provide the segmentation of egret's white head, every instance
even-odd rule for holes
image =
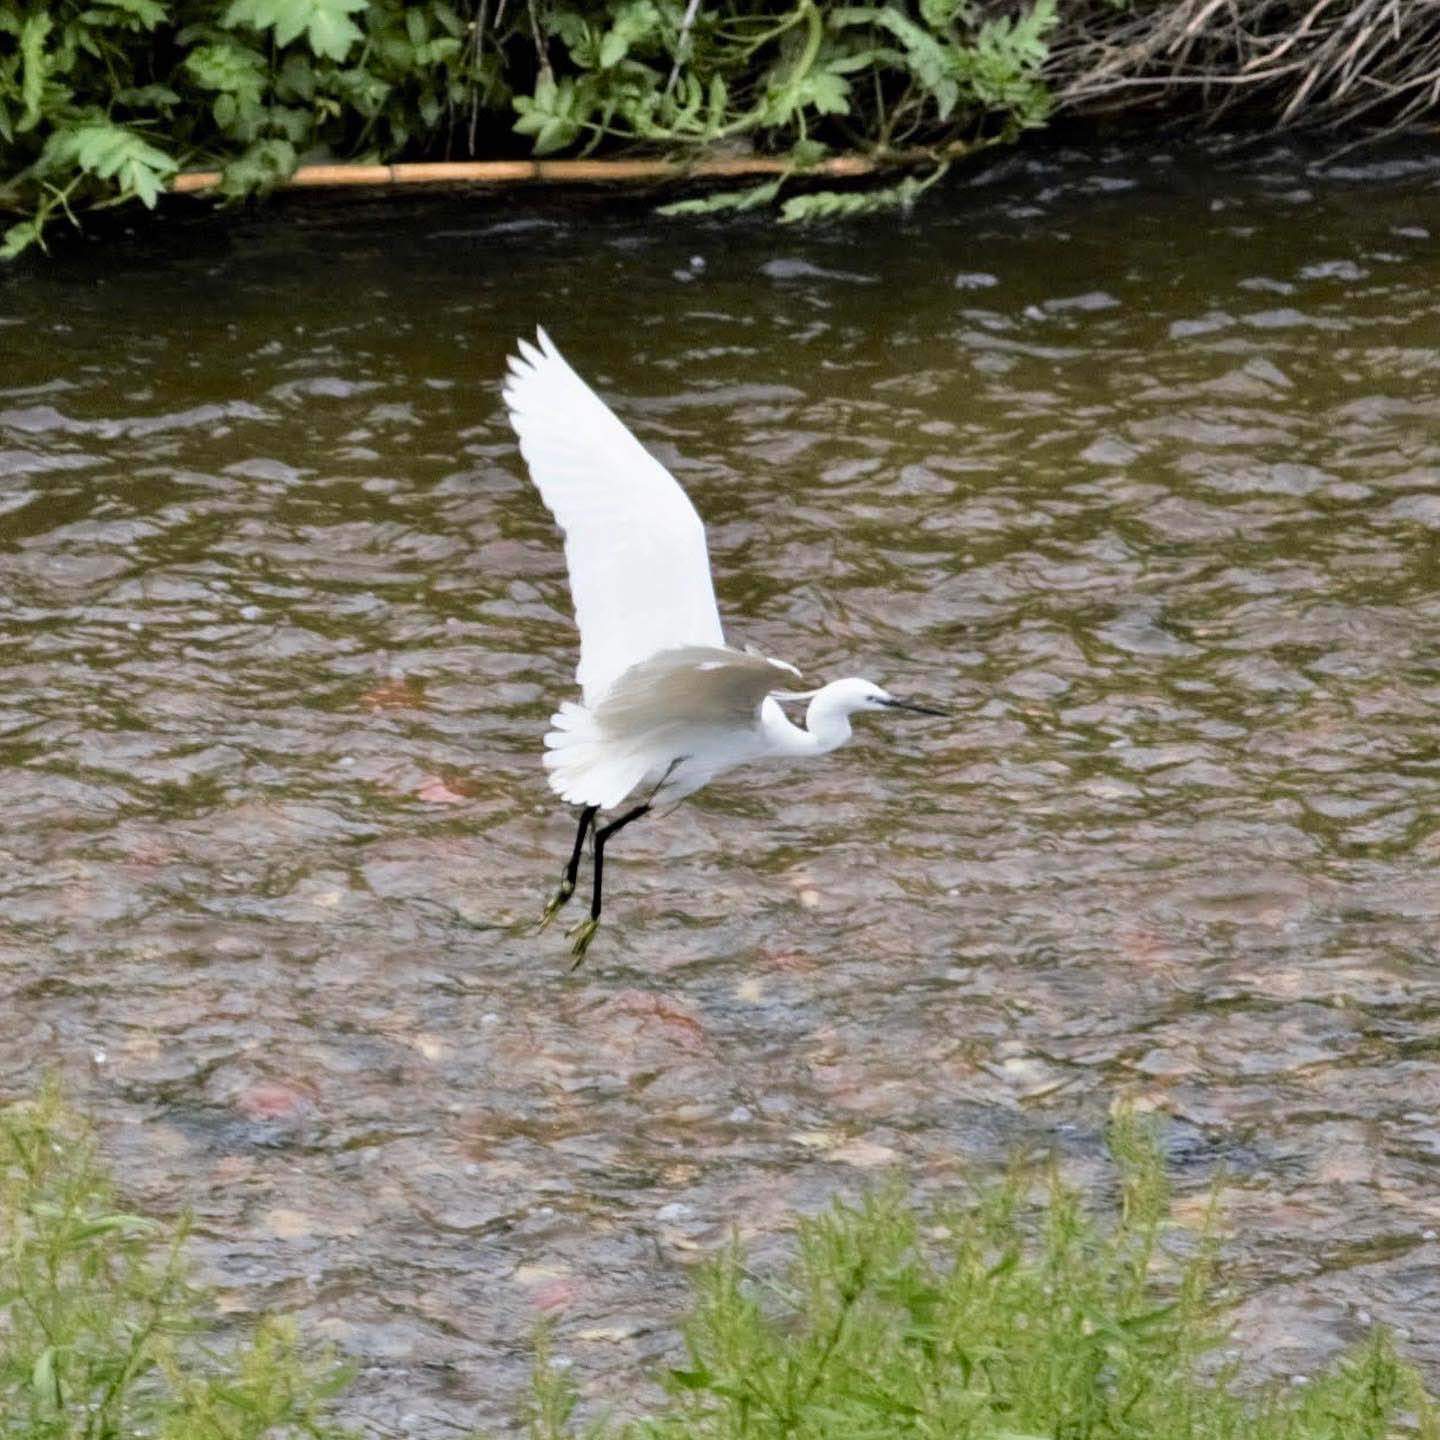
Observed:
[[[857,677],[848,677],[830,683],[816,690],[805,692],[777,692],[777,698],[785,700],[809,700],[812,716],[817,711],[829,716],[844,717],[863,711],[908,711],[926,715],[945,716],[945,711],[900,699],[871,681]]]
[[[898,710],[942,717],[947,712],[897,698],[881,687],[863,678],[851,677],[834,682],[823,689],[834,697],[835,708],[847,713],[871,710],[884,712]]]

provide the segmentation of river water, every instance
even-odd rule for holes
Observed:
[[[1222,1168],[1238,1332],[1256,1374],[1300,1375],[1383,1318],[1434,1381],[1440,1376],[1440,833],[1436,826],[1440,620],[1440,162],[1407,152],[1328,164],[1269,150],[1236,158],[1095,154],[1016,160],[901,217],[818,231],[651,219],[647,207],[586,198],[295,200],[218,222],[201,213],[0,278],[0,1094],[23,1096],[51,1066],[96,1119],[131,1204],[196,1216],[196,1257],[230,1313],[291,1309],[359,1361],[348,1412],[374,1435],[438,1437],[510,1415],[542,1317],[593,1399],[627,1403],[674,1350],[691,1267],[737,1229],[763,1261],[784,1251],[786,1215],[900,1169],[925,1194],[991,1170],[1018,1146],[1055,1150],[1081,1182],[1102,1180],[1104,1117],[1122,1096],[1162,1112],[1183,1210]],[[728,632],[823,679],[856,672],[954,710],[953,720],[866,718],[856,743],[815,766],[741,774],[614,844],[605,928],[574,977],[560,930],[531,935],[573,831],[540,771],[539,738],[575,664],[561,547],[523,473],[497,395],[506,349],[539,320],[681,480],[705,517]]]

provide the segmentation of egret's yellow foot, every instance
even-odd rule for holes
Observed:
[[[598,930],[600,922],[597,917],[591,917],[571,929],[567,934],[567,938],[573,938],[572,954],[575,958],[572,969],[577,968],[582,963],[589,946]]]
[[[537,935],[546,929],[560,909],[568,902],[575,890],[575,882],[563,875],[555,896],[547,903],[536,931]]]

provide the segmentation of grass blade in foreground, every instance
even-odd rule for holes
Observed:
[[[204,1297],[186,1278],[183,1224],[168,1235],[155,1223],[116,1209],[86,1128],[50,1088],[35,1102],[0,1110],[0,1436],[8,1440],[118,1440],[151,1435],[163,1440],[255,1440],[294,1435],[337,1440],[349,1433],[325,1420],[325,1409],[345,1378],[334,1365],[304,1356],[292,1324],[263,1321],[249,1341],[218,1358],[199,1343],[211,1315]]]
[[[1399,1360],[1383,1332],[1303,1385],[1248,1392],[1215,1353],[1228,1336],[1214,1288],[1217,1248],[1212,1236],[1172,1228],[1168,1191],[1155,1138],[1124,1115],[1112,1130],[1111,1147],[1120,1175],[1118,1215],[1104,1226],[1089,1218],[1077,1194],[1051,1173],[1042,1185],[1025,1171],[936,1217],[923,1217],[894,1190],[798,1222],[796,1259],[780,1284],[757,1281],[736,1249],[707,1269],[687,1332],[688,1360],[669,1374],[670,1401],[661,1414],[602,1432],[635,1440],[887,1440],[952,1436],[954,1440],[1385,1440],[1402,1435],[1440,1437],[1434,1410],[1415,1371]],[[550,1369],[542,1377],[530,1434],[539,1440],[569,1436],[565,1377]]]
[[[1117,1216],[1101,1225],[1052,1171],[1043,1184],[1024,1170],[937,1215],[919,1213],[896,1188],[797,1222],[796,1258],[780,1282],[757,1281],[735,1248],[705,1269],[686,1331],[687,1359],[669,1374],[669,1401],[647,1419],[575,1428],[576,1388],[542,1343],[527,1420],[531,1440],[911,1440],[1440,1440],[1433,1402],[1382,1332],[1305,1384],[1249,1394],[1214,1354],[1227,1335],[1214,1290],[1217,1247],[1207,1227],[1200,1235],[1171,1226],[1168,1189],[1154,1136],[1123,1115],[1110,1136],[1119,1177]],[[172,1231],[116,1208],[85,1128],[50,1089],[35,1102],[0,1110],[0,1440],[274,1440],[294,1436],[338,1440],[347,1435],[329,1416],[346,1376],[332,1363],[310,1359],[291,1324],[262,1322],[251,1339],[216,1355],[201,1345],[211,1312],[185,1275],[183,1226]]]

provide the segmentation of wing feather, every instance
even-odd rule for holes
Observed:
[[[542,328],[535,343],[521,339],[509,360],[504,399],[532,479],[565,536],[565,551],[580,642],[577,676],[587,706],[597,705],[624,672],[659,651],[689,646],[723,646],[723,633],[715,599],[703,523],[679,484],[572,369]]]
[[[782,684],[791,682],[800,673],[787,663],[723,647],[688,646],[662,652],[624,672],[593,712],[601,733],[621,742],[676,728],[725,728],[755,724],[764,699]]]

